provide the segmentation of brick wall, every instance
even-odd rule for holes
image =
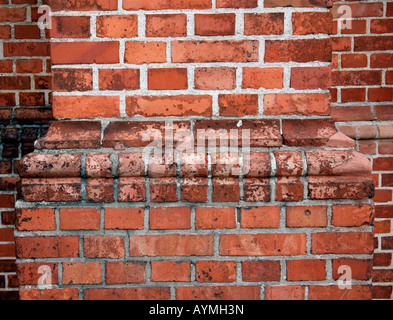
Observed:
[[[373,279],[373,295],[375,299],[392,299],[392,291],[393,274],[392,265],[392,188],[393,112],[393,83],[391,78],[393,65],[392,37],[393,29],[393,4],[389,1],[367,1],[359,2],[337,1],[332,9],[335,19],[335,33],[338,35],[333,37],[333,93],[332,116],[340,130],[357,141],[357,149],[371,159],[373,166],[373,177],[377,188],[374,200],[376,204],[375,231],[375,247]],[[337,13],[339,5],[350,5],[353,17],[352,28],[337,30],[340,23],[337,18],[342,15]]]
[[[42,1],[0,1],[0,134],[1,138],[0,157],[0,213],[1,217],[0,226],[0,299],[18,299],[18,284],[16,272],[14,239],[13,232],[15,216],[14,207],[19,178],[16,169],[17,164],[21,157],[33,151],[33,144],[36,139],[45,134],[49,120],[52,119],[51,105],[51,77],[49,55],[49,43],[48,38],[44,30],[40,30],[37,25],[38,17],[38,7]]]
[[[16,250],[21,299],[337,299],[341,298],[372,299],[371,274],[373,247],[373,185],[370,162],[354,149],[354,141],[339,133],[330,119],[331,105],[330,100],[332,47],[330,37],[333,27],[328,1],[289,1],[223,1],[81,1],[76,4],[66,1],[52,0],[50,4],[54,14],[51,32],[51,57],[53,77],[53,112],[58,121],[51,125],[47,135],[36,142],[36,152],[23,157],[18,166],[21,180],[16,222]],[[222,140],[242,148],[247,140],[236,140],[232,130],[239,129],[243,139],[250,129],[250,159],[243,148],[234,150],[229,163],[215,150],[186,153],[179,149],[192,135],[190,147],[197,143],[198,130],[209,130],[219,135]],[[165,136],[165,142],[169,144],[168,132],[182,138],[173,143],[175,162],[163,163],[145,153],[143,134],[150,129]],[[338,287],[339,269],[344,265],[351,267],[354,282],[352,288],[343,290]],[[38,286],[44,266],[51,275],[52,287],[43,289]],[[217,135],[209,135],[207,141],[217,140]],[[220,135],[219,128],[228,130]],[[169,129],[168,120],[174,121]]]
[[[52,0],[50,4],[55,16],[52,22],[53,110],[58,122],[52,125],[47,136],[36,144],[36,156],[24,157],[21,168],[22,180],[17,221],[17,247],[19,280],[23,299],[56,299],[137,298],[318,299],[343,297],[361,299],[391,298],[391,158],[391,88],[389,80],[389,21],[377,22],[391,15],[389,2],[372,3],[345,1],[353,7],[353,30],[342,30],[342,35],[333,36],[333,78],[330,74],[331,55],[329,33],[337,33],[337,22],[332,23],[328,8],[329,1],[177,1],[123,2],[123,8],[115,1],[80,1],[75,7],[72,2]],[[0,22],[0,34],[5,37],[0,67],[4,65],[0,95],[5,103],[1,110],[3,155],[1,176],[6,209],[2,213],[5,251],[13,248],[12,226],[17,162],[12,162],[32,150],[32,141],[45,133],[52,109],[36,107],[50,104],[49,65],[45,32],[41,30],[37,39],[36,13],[38,2],[31,5],[6,3],[0,9],[25,9],[27,20]],[[143,144],[141,136],[146,129],[155,128],[164,133],[164,120],[175,120],[175,129],[237,128],[241,119],[243,128],[252,128],[252,163],[259,164],[249,176],[234,176],[214,161],[211,154],[198,166],[187,155],[184,164],[160,167],[141,155]],[[8,286],[3,297],[16,298],[15,256],[3,255],[0,261],[0,288]],[[361,156],[353,152],[354,147],[371,158],[376,173],[372,177],[376,186],[374,284],[371,292],[373,215],[368,198],[373,195],[367,164]],[[352,290],[342,291],[337,288],[338,267],[346,264],[352,268],[355,284]],[[41,265],[50,266],[54,288],[47,290],[25,289],[37,285]],[[355,144],[339,135],[328,120],[331,113],[340,131],[357,140]],[[337,2],[331,10],[336,20]],[[6,57],[8,51],[21,56]],[[373,41],[358,39],[371,35]],[[330,244],[338,242],[344,246],[339,248]],[[235,162],[235,167],[243,166],[244,162]],[[329,92],[332,85],[332,106]]]

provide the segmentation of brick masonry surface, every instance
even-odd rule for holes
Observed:
[[[36,11],[39,3],[10,3],[0,3],[0,32],[4,37],[1,60],[6,71],[0,75],[0,93],[5,100],[2,131],[4,209],[2,216],[0,283],[3,299],[17,298],[16,255],[20,298],[25,299],[350,299],[391,299],[391,211],[392,189],[388,179],[391,169],[391,95],[389,42],[391,7],[389,2],[256,0],[234,1],[219,0],[177,1],[49,1],[54,14],[51,31],[36,30]],[[142,132],[152,128],[165,135],[165,120],[174,121],[175,132],[186,129],[196,135],[198,129],[251,129],[251,167],[247,174],[233,174],[232,168],[245,168],[245,158],[241,150],[230,165],[215,160],[214,153],[202,154],[203,161],[195,162],[195,155],[176,152],[176,165],[159,165],[143,154]],[[351,30],[338,30],[338,6],[349,3],[355,18]],[[341,265],[351,266],[354,282],[351,290],[340,290],[337,285]],[[54,287],[43,291],[37,288],[42,265],[49,267]],[[52,117],[50,108],[38,108],[49,104],[53,105],[53,115],[58,121],[50,126],[48,134],[35,143],[36,152],[14,162],[31,151],[34,140],[43,136]],[[12,224],[16,217],[16,245],[14,245]],[[354,149],[371,157],[375,174],[366,158]],[[336,127],[354,140],[340,134],[329,119],[337,121]],[[35,62],[36,68],[18,71]],[[20,193],[15,214],[16,188]],[[37,99],[24,98],[32,92]],[[371,199],[378,203],[375,211]]]

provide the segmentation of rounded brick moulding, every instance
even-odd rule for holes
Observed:
[[[21,180],[18,191],[15,242],[21,299],[62,299],[197,300],[372,299],[371,271],[373,255],[374,187],[369,160],[355,150],[355,141],[338,131],[330,116],[331,104],[332,16],[329,10],[332,0],[225,0],[75,1],[51,0],[49,4],[53,14],[50,45],[53,80],[53,113],[56,120],[50,124],[47,134],[35,141],[35,151],[23,157],[17,165]],[[352,270],[352,286],[341,286],[342,267]]]

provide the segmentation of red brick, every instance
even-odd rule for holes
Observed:
[[[276,169],[276,176],[301,176],[303,169],[302,157],[301,153],[297,152],[287,151],[279,151],[274,153],[277,168]]]
[[[14,240],[14,229],[12,228],[0,228],[0,241],[7,242],[13,242]]]
[[[195,14],[195,34],[202,36],[221,36],[234,35],[235,33],[236,18],[235,14],[229,13],[227,14]]]
[[[105,229],[125,229],[132,230],[139,229],[139,230],[143,229],[144,219],[144,210],[141,208],[105,208]]]
[[[19,95],[19,104],[25,106],[41,106],[45,104],[45,94],[42,92],[20,92]]]
[[[256,8],[258,5],[258,0],[218,0],[216,4],[217,8]]]
[[[393,36],[367,36],[363,37],[355,37],[354,40],[354,51],[377,51],[390,50],[393,44]]]
[[[342,54],[341,57],[341,64],[342,68],[363,68],[367,67],[368,63],[368,59],[367,55],[363,54]]]
[[[182,200],[184,202],[208,202],[208,182],[207,178],[200,178],[183,178],[181,182]]]
[[[372,19],[370,25],[370,29],[371,33],[393,33],[393,19]]]
[[[367,21],[365,20],[352,20],[351,23],[351,25],[347,24],[344,28],[344,21],[342,21],[339,25],[341,28],[341,34],[365,34],[367,31]]]
[[[157,63],[163,63],[167,61],[166,52],[166,42],[148,42],[130,41],[126,42],[125,49],[125,56],[124,58],[126,63],[136,64]]]
[[[52,81],[52,77],[50,76],[42,76],[38,75],[40,76],[34,76],[34,85],[35,89],[51,89]]]
[[[390,233],[391,227],[391,221],[387,220],[382,220],[384,221],[375,221],[374,224],[374,232],[377,234]]]
[[[106,262],[106,284],[118,284],[137,283],[141,283],[145,282],[145,269],[146,263],[142,262]]]
[[[295,177],[279,177],[277,180],[276,201],[301,201],[303,198],[303,185],[299,178]]]
[[[296,207],[289,206],[291,207],[287,207],[286,214],[286,223],[287,227],[327,227],[327,207],[323,206],[310,206],[306,207],[302,206]]]
[[[150,14],[146,16],[146,37],[182,37],[187,36],[187,16],[184,14]]]
[[[236,261],[198,261],[196,264],[196,278],[197,282],[232,282],[236,281]]]
[[[352,227],[356,226],[358,227],[364,225],[371,225],[374,217],[374,211],[371,206],[363,205],[354,206],[350,205],[334,205],[332,209],[332,225],[336,226],[347,227]]]
[[[54,301],[59,300],[79,300],[79,288],[57,288],[41,290],[37,289],[27,289],[21,288],[19,292],[20,296],[20,300],[35,300],[33,301],[41,300],[45,301],[52,300]]]
[[[118,91],[129,90],[136,90],[140,89],[140,69],[99,69],[99,84],[100,90],[114,90]]]
[[[81,178],[48,178],[46,179],[22,179],[21,186],[21,198],[26,201],[31,202],[37,202],[46,201],[50,202],[67,201],[79,201],[81,198]]]
[[[86,182],[86,198],[87,202],[94,203],[101,203],[105,202],[110,203],[114,201],[114,180],[111,178],[101,178],[103,179],[88,178]]]
[[[370,63],[370,67],[373,68],[386,68],[393,67],[393,54],[391,53],[375,53],[371,55]]]
[[[144,177],[135,177],[131,178],[120,178],[118,187],[119,193],[118,201],[123,202],[134,202],[145,201],[145,181]]]
[[[287,281],[317,281],[326,279],[326,260],[320,260],[304,259],[302,260],[293,260],[287,261]]]
[[[76,236],[54,236],[52,237],[23,237],[15,238],[16,249],[16,253],[18,258],[27,258],[25,259],[34,258],[48,258],[71,257],[77,257],[79,254],[79,238]]]
[[[374,232],[377,233],[390,233],[391,227],[391,225],[390,220],[384,220],[382,221],[375,221],[374,224]]]
[[[133,153],[129,154],[119,154],[118,159],[119,159],[119,163],[118,172],[119,176],[128,176],[133,177],[144,176],[145,174],[145,167],[144,158],[142,153]]]
[[[375,299],[383,299],[387,300],[391,298],[392,291],[393,287],[391,286],[373,286],[373,293],[372,298]]]
[[[176,293],[176,299],[179,300],[260,300],[260,286],[210,286],[208,287],[181,287],[177,288]]]
[[[236,68],[224,68],[217,67],[219,68],[195,68],[195,89],[200,90],[232,90],[236,88]]]
[[[346,37],[340,36],[342,37],[333,37],[331,38],[332,42],[332,48],[333,52],[340,51],[351,51],[352,45],[352,38],[350,37]]]
[[[13,73],[13,64],[12,60],[0,60],[0,72],[3,73]],[[20,62],[18,61],[24,61],[22,60],[18,60],[16,61],[17,67]],[[18,66],[17,68],[17,72],[19,72],[18,70]]]
[[[93,208],[60,208],[60,229],[65,230],[100,230],[100,210]]]
[[[294,114],[309,115],[325,115],[330,114],[330,94],[320,93],[298,93],[294,94],[269,94],[265,95],[264,100],[264,114],[267,115]]]
[[[294,285],[292,286],[266,286],[265,291],[265,299],[268,300],[305,300],[305,287],[303,286],[298,285]]]
[[[239,41],[229,40],[227,41],[176,41],[172,42],[172,62],[176,63],[209,62],[258,62],[258,41]]]
[[[16,25],[14,26],[15,34],[15,39],[40,39],[41,37],[40,30],[38,26],[36,25]]]
[[[250,94],[242,94],[244,95],[236,94],[229,94],[225,95],[221,94],[223,95],[219,95],[219,100],[218,100],[220,111],[220,116],[236,117],[240,117],[250,115],[257,115],[259,106],[258,99],[258,95]]]
[[[151,281],[156,282],[166,281],[181,282],[190,282],[190,275],[191,271],[190,262],[186,261],[185,262],[179,261],[151,261]]]
[[[26,8],[0,8],[0,22],[16,22],[25,21],[26,17]]]
[[[366,88],[342,88],[341,91],[341,102],[349,102],[362,101],[366,101]]]
[[[69,68],[71,69],[65,68],[57,68],[53,70],[53,91],[63,92],[80,91],[88,91],[93,89],[92,69]]]
[[[76,177],[80,175],[81,163],[81,154],[36,154],[32,153],[32,154],[27,155],[19,162],[18,167],[18,171],[21,177],[30,177],[34,178],[38,176],[43,178],[70,177]]]
[[[46,262],[42,263],[17,263],[17,271],[18,279],[20,286],[31,285],[38,285],[39,281],[43,274],[42,270],[38,269],[42,266],[49,266],[51,271],[50,276],[50,280],[51,284],[58,284],[58,263],[51,263]]]
[[[157,288],[151,287],[139,287],[137,288],[92,288],[84,290],[85,298],[87,300],[150,300],[170,300],[170,287],[162,287]]]
[[[49,56],[49,44],[42,42],[11,42],[9,43],[4,43],[4,57],[15,57],[22,56],[20,57],[33,56]]]
[[[22,231],[45,230],[56,230],[55,214],[54,209],[46,208],[42,208],[38,209],[23,209],[17,210],[16,222],[16,226],[17,230]]]
[[[374,118],[371,112],[371,110],[370,106],[340,106],[338,107],[332,107],[332,111],[331,116],[335,121],[361,121],[374,120]]]
[[[26,76],[4,76],[0,77],[0,87],[4,90],[21,90],[30,89],[30,78]]]
[[[239,201],[240,197],[239,183],[238,179],[234,178],[213,178],[213,189],[212,202],[235,202]]]
[[[212,7],[211,0],[176,0],[172,1],[164,0],[165,1],[159,0],[153,0],[146,2],[145,1],[125,0],[123,4],[123,9],[128,10],[155,10],[178,9],[207,9]]]
[[[15,106],[16,104],[15,98],[15,94],[11,93],[0,93],[0,104],[3,106]],[[9,116],[9,120],[11,119]]]
[[[97,63],[95,64],[112,63],[119,63],[119,42],[115,41],[103,41],[101,42],[73,42],[55,43],[51,43],[51,60],[52,64],[90,64]]]
[[[246,282],[263,281],[280,281],[281,277],[281,270],[280,261],[259,261],[253,260],[255,261],[246,261],[242,262],[242,280]]]
[[[116,10],[118,9],[117,2],[112,0],[101,0],[91,1],[83,0],[76,3],[65,2],[62,0],[51,0],[51,9],[54,11],[59,11],[63,10],[68,11],[105,11]]]
[[[376,142],[371,140],[360,140],[359,143],[359,152],[366,155],[375,155],[376,153]]]
[[[372,3],[363,3],[347,4],[350,8],[352,16],[350,16],[354,18],[363,17],[373,17],[382,16],[383,14],[383,3],[374,2]],[[340,6],[340,4],[334,4],[332,10],[334,18],[339,18],[340,14],[338,10]]]
[[[14,195],[10,194],[1,194],[0,197],[0,207],[3,208],[14,208]]]
[[[188,207],[179,207],[163,208],[157,207],[159,208],[150,208],[150,229],[153,230],[178,229],[191,229],[191,209]]]
[[[383,174],[382,177],[382,186],[389,187],[393,186],[393,174]]]
[[[280,224],[280,207],[245,207],[247,208],[242,208],[241,213],[241,228],[279,228]]]
[[[125,253],[124,250],[124,238],[119,236],[84,236],[84,256],[87,258],[105,258],[116,259],[123,258]]]
[[[343,254],[369,254],[373,252],[373,246],[372,235],[371,233],[351,232],[345,233],[316,233],[312,234],[312,254],[326,254],[330,253]]]
[[[210,207],[196,207],[196,229],[231,229],[236,228],[236,212],[235,208],[226,208],[222,207],[218,208]]]
[[[265,0],[264,6],[267,7],[280,7],[280,6],[284,7],[288,6],[299,7],[331,7],[333,2],[332,0]]]
[[[11,37],[11,27],[9,26],[3,25],[5,26],[1,25],[3,26],[0,26],[0,39],[10,39]]]
[[[372,85],[376,85],[381,84],[381,79],[382,75],[380,71],[368,70],[364,71],[334,71],[332,74],[332,86],[351,86]]]
[[[243,79],[242,88],[247,88],[258,89],[263,88],[268,89],[283,88],[283,68],[266,68],[245,67],[243,70]]]
[[[330,62],[332,57],[332,47],[330,39],[303,39],[301,40],[266,40],[265,53],[265,62],[287,62],[291,61],[298,62],[321,61],[326,62]]]
[[[380,252],[374,252],[373,266],[376,267],[389,267],[392,261],[392,254],[387,252],[383,252],[379,253]]]
[[[393,171],[393,157],[381,157],[379,158],[375,158],[374,161],[373,169],[376,171]]]
[[[184,90],[188,89],[188,85],[187,68],[162,68],[158,69],[148,69],[148,90]]]
[[[333,25],[332,14],[329,12],[294,12],[292,15],[292,22],[293,26],[292,27],[294,35],[321,34],[331,34]]]
[[[298,68],[292,68],[291,73],[291,87],[297,89],[301,90],[306,89],[329,89],[331,86],[331,68],[327,67],[300,67]]]
[[[53,16],[51,22],[51,28],[49,31],[51,38],[90,38],[90,17],[82,16]]]
[[[101,141],[101,123],[96,121],[64,121],[66,122],[59,121],[52,122],[45,137],[40,138],[37,142],[41,148],[54,149],[92,148],[99,148]],[[47,113],[34,111],[32,114],[27,112],[29,109],[25,109],[18,116],[21,120],[28,121],[32,118],[35,119],[40,117],[52,119]]]
[[[4,244],[0,244],[0,256],[1,258],[6,257],[15,257],[15,244],[13,243],[8,243]]]
[[[309,288],[309,300],[371,300],[372,294],[371,286],[365,285],[353,285],[351,289],[340,289],[338,285],[326,286],[318,286],[311,285]]]
[[[283,34],[284,30],[284,13],[245,13],[244,18],[244,35],[279,35]]]
[[[133,96],[127,97],[126,104],[126,111],[129,116],[142,115],[146,117],[165,116],[184,116],[197,115],[212,116],[212,97],[205,95],[198,96],[196,95],[180,95],[178,96]]]
[[[193,255],[198,256],[209,256],[213,255],[213,235],[148,235],[146,236],[130,236],[130,256],[189,256]]]
[[[256,202],[260,201],[265,202],[269,202],[271,197],[271,195],[270,184],[269,179],[261,178],[263,179],[255,178],[246,178],[244,181],[243,192],[244,190],[243,200],[247,202]]]
[[[392,201],[392,197],[393,191],[391,190],[377,190],[375,191],[375,195],[373,198],[374,202],[378,202],[379,203],[384,202],[388,202]]]
[[[370,101],[379,101],[377,102],[384,101],[392,101],[393,97],[393,88],[369,88],[368,91],[368,97]]]
[[[383,237],[381,241],[381,248],[384,250],[392,250],[393,246],[393,237],[391,236],[387,236],[389,237]]]
[[[132,38],[138,36],[138,19],[137,15],[104,15],[102,16],[97,16],[97,36],[100,37],[126,38]]]
[[[373,272],[373,264],[372,260],[358,259],[334,259],[332,265],[333,269],[332,271],[334,280],[337,280],[343,275],[338,273],[339,266],[349,266],[351,269],[351,276],[353,280],[367,280],[371,279],[371,276]]]
[[[102,283],[102,278],[101,274],[102,270],[100,262],[89,262],[85,263],[71,262],[65,262],[61,265],[63,265],[63,284],[67,285],[72,284],[98,284]]]
[[[306,253],[306,234],[242,234],[240,235],[226,234],[220,236],[220,255],[237,256],[263,256],[270,255],[274,256],[283,255],[300,255]]]
[[[115,117],[120,116],[120,100],[118,96],[104,96],[57,96],[53,97],[53,114],[55,118],[83,118],[106,117]]]
[[[86,155],[86,167],[85,169],[87,178],[108,178],[112,177],[112,162],[110,159],[111,154],[104,154],[98,153],[100,154],[90,154]]]

